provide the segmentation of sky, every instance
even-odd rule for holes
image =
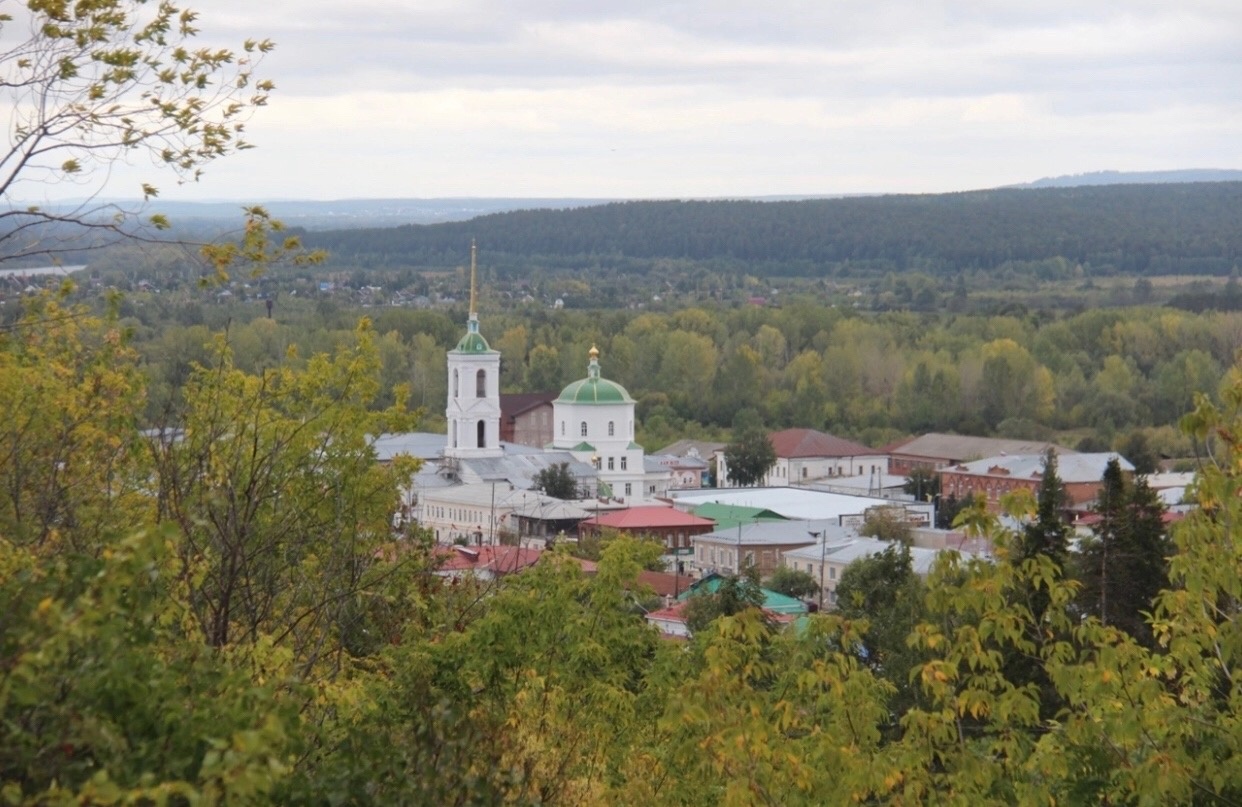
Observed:
[[[700,0],[198,0],[202,42],[229,46],[248,36],[270,38],[278,44],[258,70],[278,87],[247,128],[255,149],[214,162],[195,184],[159,183],[164,198],[184,200],[493,197],[683,198],[968,190],[1091,171],[1242,167],[1242,3],[1237,0]],[[132,180],[126,169],[117,171],[111,191]]]

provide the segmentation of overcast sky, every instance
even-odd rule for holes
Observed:
[[[166,199],[238,199],[478,196],[682,197],[966,190],[1105,169],[1242,168],[1242,2],[1238,0],[745,0],[624,0],[190,0],[200,10],[204,41],[227,45],[247,36],[269,37],[278,43],[261,70],[278,88],[248,128],[256,149],[213,164],[195,187],[163,186]]]

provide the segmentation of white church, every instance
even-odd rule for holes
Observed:
[[[523,519],[534,520],[555,515],[568,520],[644,503],[645,493],[664,493],[669,487],[669,470],[658,467],[644,470],[644,449],[635,442],[635,401],[623,386],[602,377],[598,349],[591,347],[586,377],[567,385],[553,402],[554,440],[542,449],[500,442],[500,352],[492,349],[480,332],[476,293],[477,251],[471,244],[470,302],[466,332],[448,355],[447,435],[384,435],[375,442],[381,460],[405,449],[425,462],[406,495],[408,515],[433,532],[442,544],[463,538],[470,543],[488,543]],[[578,502],[564,502],[531,490],[536,476],[544,469],[564,463],[590,497]]]

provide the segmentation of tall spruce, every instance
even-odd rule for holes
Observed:
[[[1115,459],[1109,462],[1102,478],[1104,483],[1095,509],[1100,518],[1093,530],[1093,537],[1085,543],[1081,556],[1079,579],[1081,584],[1079,600],[1082,610],[1146,643],[1151,641],[1151,631],[1145,615],[1157,593],[1167,586],[1167,559],[1169,552],[1163,521],[1164,506],[1143,477],[1129,482]]]

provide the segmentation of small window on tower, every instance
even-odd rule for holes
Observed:
[[[580,437],[588,437],[588,429],[586,420],[580,423]]]
[[[476,380],[476,397],[481,398],[486,397],[486,371],[482,369],[477,371]]]
[[[608,424],[608,436],[611,437],[615,436],[615,429],[614,422],[610,421]]]

